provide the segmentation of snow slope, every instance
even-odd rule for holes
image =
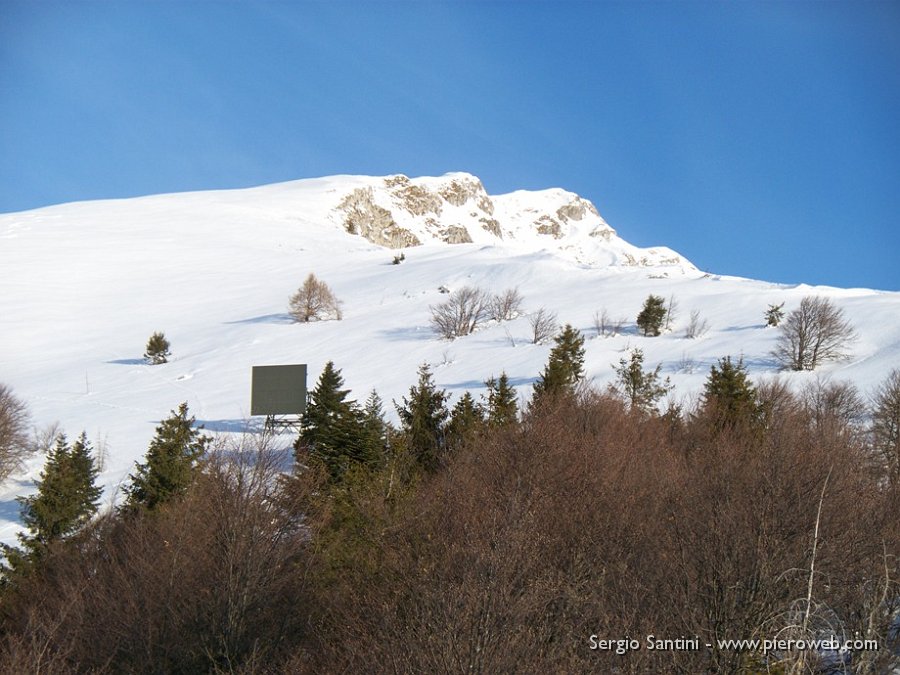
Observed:
[[[359,400],[375,387],[387,403],[406,394],[421,362],[431,363],[437,383],[456,397],[468,389],[478,396],[486,379],[504,369],[525,399],[552,346],[530,344],[528,316],[501,324],[486,324],[474,334],[451,342],[438,340],[429,327],[429,306],[445,300],[438,288],[471,285],[495,291],[519,287],[528,313],[544,306],[585,333],[587,375],[600,385],[611,380],[613,367],[629,348],[641,347],[649,367],[661,362],[681,398],[697,394],[711,365],[723,355],[742,355],[755,379],[778,375],[770,355],[777,332],[762,325],[767,304],[785,302],[789,311],[808,293],[829,296],[843,309],[860,334],[850,361],[827,365],[816,372],[781,375],[798,384],[820,375],[853,381],[867,393],[900,361],[900,293],[775,284],[703,273],[669,248],[639,249],[622,240],[587,201],[561,189],[488,196],[478,179],[465,173],[435,178],[337,176],[254,188],[69,204],[0,216],[0,380],[27,402],[37,427],[58,421],[71,439],[83,430],[106,450],[102,478],[109,500],[144,453],[157,423],[182,401],[211,432],[236,432],[246,427],[251,365],[307,362],[312,386],[326,360],[333,359]],[[312,271],[343,299],[344,321],[295,325],[286,313],[288,297]],[[679,312],[672,331],[658,338],[641,338],[634,327],[635,317],[649,293],[677,298]],[[0,487],[0,541],[11,541],[18,526],[17,495],[30,493],[43,457]],[[152,332],[165,331],[174,355],[168,364],[148,367],[140,358]],[[608,338],[595,337],[592,316],[601,309],[627,320],[623,334]],[[691,310],[700,310],[711,330],[698,340],[682,337]],[[403,247],[405,263],[391,265],[395,252],[373,242]]]

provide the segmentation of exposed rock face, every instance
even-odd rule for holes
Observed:
[[[456,173],[437,178],[424,177],[412,179],[402,174],[381,178],[357,177],[331,212],[348,232],[360,236],[377,245],[395,249],[417,246],[429,241],[456,244],[475,243],[492,246],[502,240],[552,249],[580,264],[601,266],[610,265],[642,266],[679,265],[685,262],[673,252],[661,249],[639,249],[619,239],[614,229],[605,222],[591,202],[567,191],[555,188],[537,191],[520,191],[489,197],[479,179],[468,174]]]
[[[421,245],[420,240],[411,232],[397,225],[390,211],[374,203],[374,196],[372,188],[357,188],[345,197],[338,208],[346,213],[344,223],[348,232],[362,236],[375,244],[391,248],[401,248]]]
[[[465,227],[458,225],[452,225],[440,231],[440,235],[442,240],[449,244],[472,243],[472,239],[468,231]]]

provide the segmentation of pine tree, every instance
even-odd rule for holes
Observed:
[[[455,449],[460,447],[484,425],[484,411],[469,392],[465,392],[452,409],[447,427],[447,445]]]
[[[768,305],[768,308],[765,314],[767,326],[773,327],[777,327],[785,315],[783,309],[785,303],[783,302],[777,305],[773,304]]]
[[[488,424],[494,427],[501,427],[516,423],[518,416],[517,392],[509,383],[509,379],[505,372],[501,372],[499,379],[491,378],[485,382],[487,389],[486,415]]]
[[[88,523],[97,510],[102,489],[96,485],[97,469],[86,434],[82,433],[70,448],[64,435],[58,436],[56,444],[48,453],[46,462],[36,483],[37,491],[33,496],[20,498],[22,522],[28,532],[17,535],[22,548],[3,547],[7,560],[7,574],[24,571],[40,560],[51,543],[68,538]]]
[[[548,362],[539,380],[534,384],[534,397],[535,401],[545,394],[557,395],[573,393],[576,385],[584,376],[584,360],[585,356],[583,335],[570,325],[566,324],[563,330],[555,339],[555,345],[550,354]]]
[[[755,387],[749,379],[742,358],[735,365],[729,355],[719,360],[719,367],[713,365],[704,387],[702,398],[702,411],[710,417],[717,428],[733,428],[737,426],[752,425],[759,421],[762,412]]]
[[[659,374],[661,369],[660,364],[652,371],[643,371],[643,351],[635,348],[631,353],[629,360],[622,358],[615,370],[617,374],[617,381],[613,388],[624,398],[628,401],[631,408],[639,410],[649,414],[656,412],[656,403],[673,388],[668,378],[660,382]]]
[[[148,341],[145,352],[144,357],[150,364],[155,365],[166,363],[170,354],[170,344],[163,332],[154,332]]]
[[[156,428],[156,434],[149,447],[145,463],[137,465],[135,473],[130,476],[131,484],[125,488],[126,496],[125,508],[143,507],[152,510],[168,501],[185,493],[193,481],[200,462],[211,440],[193,427],[196,418],[188,416],[188,407],[186,401]]]
[[[664,298],[650,294],[645,301],[644,305],[636,320],[637,325],[643,332],[645,336],[659,336],[667,312]]]
[[[409,398],[403,397],[403,405],[395,404],[409,448],[419,466],[429,471],[435,471],[440,463],[445,446],[446,425],[449,414],[446,405],[448,396],[445,391],[436,388],[428,364],[423,364],[419,369],[418,384],[410,388]]]
[[[316,386],[310,394],[306,411],[303,416],[302,427],[295,449],[300,464],[300,452],[305,451],[316,460],[324,464],[333,480],[338,480],[352,464],[373,464],[377,459],[376,450],[367,443],[366,430],[362,413],[354,401],[347,401],[348,389],[342,389],[344,381],[340,371],[330,360],[325,366]]]

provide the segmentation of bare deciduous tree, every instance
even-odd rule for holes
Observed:
[[[521,309],[523,298],[516,287],[494,295],[489,304],[489,313],[491,318],[500,321],[506,321],[516,319],[521,313]]]
[[[488,315],[490,300],[489,296],[480,289],[467,286],[454,291],[445,302],[430,307],[431,313],[431,324],[435,331],[444,339],[452,339],[470,334],[474,331],[479,322],[483,321]]]
[[[30,446],[28,434],[29,413],[26,404],[16,397],[7,385],[0,384],[0,481],[4,480],[14,472],[21,468],[23,461],[30,455]]]
[[[558,331],[558,326],[556,313],[549,311],[542,307],[528,318],[532,329],[533,344],[540,344],[554,337]]]
[[[593,321],[597,337],[605,337],[609,334],[611,334],[612,325],[612,321],[607,309],[603,308],[602,310],[594,312]]]
[[[308,322],[316,320],[342,320],[341,304],[328,285],[310,273],[298,291],[289,298],[289,313],[297,322]]]
[[[814,369],[823,362],[843,359],[848,356],[848,347],[856,338],[855,331],[840,309],[827,298],[816,296],[806,296],[801,302],[799,307],[791,312],[780,326],[781,332],[772,354],[783,368],[797,371]]]
[[[707,320],[701,317],[699,310],[693,310],[690,315],[690,320],[685,332],[685,337],[691,339],[700,337],[707,332],[709,328],[709,324]]]
[[[872,440],[875,449],[882,457],[893,481],[900,483],[900,369],[894,369],[878,387],[873,397],[872,430]]]

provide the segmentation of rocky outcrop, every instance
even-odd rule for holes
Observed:
[[[397,225],[390,211],[376,204],[372,188],[357,188],[345,197],[338,208],[345,213],[344,224],[348,232],[359,235],[376,244],[390,248],[402,248],[421,245],[421,241],[411,232]]]

